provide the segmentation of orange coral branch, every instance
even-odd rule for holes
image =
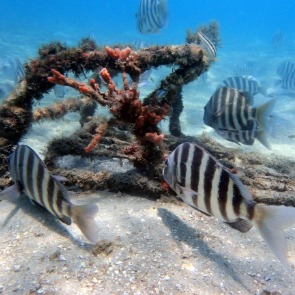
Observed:
[[[111,47],[107,46],[106,45],[105,49],[107,53],[110,57],[114,59],[118,59],[122,61],[125,61],[130,54],[131,53],[131,49],[129,47],[120,50],[119,48],[112,49]]]
[[[69,78],[61,74],[61,73],[54,69],[52,69],[51,72],[53,75],[53,77],[49,77],[47,78],[49,82],[58,84],[71,87],[94,99],[102,105],[108,105],[110,104],[106,98],[105,100],[104,93],[99,92],[99,88],[97,82],[96,84],[94,79],[90,79],[90,85],[84,84],[86,83],[79,82],[74,79]]]
[[[99,143],[104,133],[108,127],[108,124],[106,123],[101,123],[96,129],[96,134],[91,141],[88,146],[84,149],[86,153],[88,153],[96,147]]]
[[[118,119],[122,119],[126,122],[134,124],[134,134],[143,142],[150,142],[156,144],[160,144],[163,140],[165,134],[158,134],[157,124],[168,114],[170,108],[168,104],[162,104],[160,105],[156,103],[149,105],[143,106],[139,98],[139,92],[137,89],[137,83],[133,83],[130,87],[126,73],[122,69],[123,89],[117,89],[115,84],[112,79],[110,74],[106,68],[103,68],[100,72],[101,77],[106,84],[109,91],[104,92],[100,92],[98,86],[93,79],[90,80],[89,85],[75,81],[76,80],[65,77],[56,70],[51,70],[54,76],[48,78],[49,82],[70,86],[93,98],[102,105],[108,105],[111,111]],[[89,145],[85,149],[86,152],[91,151],[99,142],[102,136],[103,129],[97,129],[97,133]],[[106,47],[107,53],[113,56],[118,56],[118,51]],[[127,48],[120,51],[124,58],[130,54],[131,50]]]

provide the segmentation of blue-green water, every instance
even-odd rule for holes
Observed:
[[[221,46],[218,50],[216,62],[212,65],[206,79],[195,81],[184,87],[183,92],[185,110],[181,116],[182,128],[186,134],[200,134],[204,131],[219,140],[225,145],[233,145],[217,136],[210,127],[203,126],[203,107],[214,92],[219,83],[226,78],[233,75],[235,66],[245,62],[250,62],[254,65],[255,77],[264,84],[268,91],[278,99],[275,110],[288,126],[289,133],[285,136],[280,125],[276,132],[279,136],[271,139],[275,152],[285,152],[289,155],[295,140],[287,136],[295,134],[294,122],[295,95],[292,91],[287,93],[277,89],[276,84],[279,78],[276,73],[277,66],[284,60],[294,60],[295,40],[295,4],[291,1],[253,1],[230,0],[220,1],[204,1],[188,0],[184,1],[168,0],[168,23],[159,33],[144,35],[139,33],[136,24],[136,17],[139,1],[132,0],[118,1],[68,1],[64,0],[43,1],[39,0],[15,1],[2,0],[0,6],[0,57],[7,56],[18,56],[24,61],[36,56],[37,49],[43,44],[52,41],[61,41],[71,46],[76,46],[81,38],[91,36],[100,45],[110,45],[118,43],[131,43],[139,40],[149,44],[181,44],[185,42],[186,31],[189,27],[194,30],[199,26],[214,20],[219,23],[220,29]],[[167,70],[153,70],[152,77],[157,82]],[[141,90],[142,96],[146,96],[156,85],[152,83]],[[273,39],[278,30],[282,37],[280,42],[274,46]],[[256,105],[265,102],[266,98],[257,94]],[[266,150],[258,142],[253,146],[242,148],[251,149],[256,148]],[[48,95],[48,103],[56,98]],[[163,129],[167,128],[164,122]]]
[[[184,1],[168,0],[168,7],[169,19],[166,27],[161,34],[143,36],[136,30],[136,19],[135,15],[139,4],[138,0],[112,1],[73,1],[61,0],[45,1],[41,0],[15,1],[2,0],[0,6],[0,37],[2,42],[16,41],[23,34],[30,35],[22,45],[31,46],[30,42],[45,42],[55,39],[63,33],[71,40],[76,40],[83,36],[94,34],[99,42],[129,42],[141,37],[154,43],[179,44],[183,43],[185,30],[189,28],[194,28],[211,20],[217,20],[220,25],[223,42],[223,50],[234,48],[242,50],[249,47],[257,40],[267,48],[276,30],[280,29],[284,35],[284,48],[294,48],[295,33],[293,29],[295,25],[294,15],[295,11],[295,5],[293,1],[280,0],[268,1],[241,0],[209,1],[186,0]],[[0,48],[4,45],[0,44]]]

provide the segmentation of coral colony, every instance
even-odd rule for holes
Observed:
[[[100,92],[98,83],[96,83],[94,79],[90,79],[89,84],[80,83],[73,79],[67,78],[55,70],[52,70],[53,77],[48,77],[49,82],[72,87],[89,96],[95,100],[100,104],[104,106],[109,106],[110,111],[117,119],[124,119],[130,123],[134,123],[134,133],[141,142],[148,141],[154,144],[160,144],[164,137],[164,135],[157,132],[157,124],[168,114],[169,108],[168,104],[161,106],[143,106],[139,98],[139,93],[136,82],[130,87],[124,67],[124,62],[133,58],[130,54],[132,50],[128,47],[121,50],[118,48],[113,49],[107,46],[105,49],[109,56],[113,59],[117,59],[120,64],[122,71],[123,89],[117,89],[107,69],[103,68],[100,72],[101,77],[106,84],[108,90],[105,92]],[[92,142],[84,151],[90,152],[96,145],[102,137],[104,127],[97,127],[97,134]],[[156,130],[149,133],[149,129]],[[87,57],[87,53],[83,56]]]

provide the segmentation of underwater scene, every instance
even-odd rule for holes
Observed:
[[[295,294],[295,30],[295,5],[292,1],[190,0],[63,1],[13,1],[1,0],[0,11],[0,244],[0,294],[254,294],[261,295]]]

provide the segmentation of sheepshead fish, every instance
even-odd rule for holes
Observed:
[[[291,74],[294,74],[295,72],[295,63],[292,63],[294,62],[287,60],[283,60],[285,61],[281,62],[277,68],[277,73],[283,80],[287,75]]]
[[[286,257],[287,253],[286,242],[284,238],[284,229],[295,224],[295,208],[293,207],[266,205],[254,202],[250,193],[244,184],[240,181],[238,177],[230,172],[230,170],[223,166],[211,155],[204,148],[192,143],[183,143],[178,146],[168,157],[165,162],[165,166],[163,172],[163,178],[184,202],[202,212],[208,215],[214,216],[226,223],[233,228],[244,233],[249,231],[253,225],[257,228],[261,235],[282,263],[288,263]]]
[[[203,119],[205,124],[213,128],[222,136],[226,139],[236,142],[236,143],[253,144],[256,137],[263,145],[269,149],[271,149],[266,137],[269,121],[268,119],[275,105],[276,99],[273,99],[257,107],[253,107],[252,104],[253,98],[249,93],[240,91],[233,88],[221,87],[214,93],[204,108],[204,115]]]
[[[254,96],[258,93],[260,93],[265,96],[267,96],[267,91],[261,85],[253,76],[247,75],[242,75],[244,76],[240,76],[230,77],[221,82],[220,87],[228,87],[232,88],[248,93],[252,96]]]
[[[99,230],[95,220],[95,216],[98,211],[98,207],[95,205],[73,205],[69,199],[68,192],[66,189],[57,178],[49,173],[42,161],[33,149],[26,145],[18,145],[15,151],[9,156],[9,171],[15,183],[13,186],[9,187],[0,193],[0,200],[8,200],[23,193],[28,196],[31,201],[36,202],[45,208],[65,224],[70,225],[72,220],[76,223],[84,235],[90,242],[95,243],[98,241],[98,234]]]
[[[138,11],[136,15],[137,19],[137,26],[140,33],[145,34],[153,33],[157,33],[166,25],[168,16],[167,9],[167,0],[141,0],[139,6]]]

